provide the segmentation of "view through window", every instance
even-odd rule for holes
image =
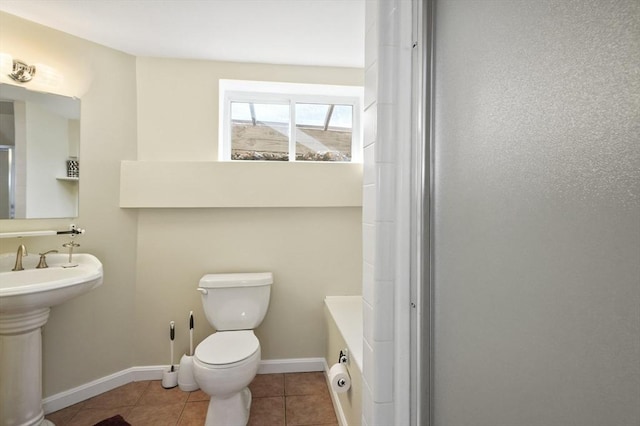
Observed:
[[[356,96],[332,96],[304,93],[304,89],[310,86],[291,84],[288,91],[300,90],[300,93],[268,93],[253,91],[225,91],[223,122],[227,130],[223,135],[222,160],[303,161],[326,161],[343,162],[360,161],[360,153],[361,147],[359,125],[359,110],[361,103]],[[321,90],[317,85],[313,85],[316,92]],[[280,89],[285,83],[279,83]]]

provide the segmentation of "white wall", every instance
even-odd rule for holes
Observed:
[[[638,426],[640,419],[640,148],[638,137],[640,82],[640,9],[637,0],[607,1],[596,0],[532,2],[508,1],[441,1],[436,4],[435,229],[435,315],[434,426],[482,426],[597,425]]]
[[[365,85],[363,211],[363,304],[364,351],[363,382],[363,424],[372,425],[408,424],[410,415],[409,398],[409,327],[409,255],[408,224],[410,183],[409,178],[410,169],[411,31],[411,2],[388,0],[366,2]]]

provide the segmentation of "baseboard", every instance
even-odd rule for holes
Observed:
[[[324,369],[325,377],[334,408],[335,413],[339,424],[339,426],[349,426],[343,409],[338,396],[336,392],[332,389],[331,384],[329,380],[329,371],[330,367],[326,361],[324,358]]]
[[[45,415],[70,406],[100,394],[131,382],[149,380],[161,380],[163,371],[168,366],[142,366],[132,367],[92,381],[74,388],[53,395],[43,399],[43,407]],[[262,360],[259,366],[257,374],[265,374],[322,371],[327,371],[325,358],[298,358],[294,359]]]
[[[59,393],[43,399],[43,409],[46,414],[57,411],[118,387],[134,381],[153,380],[162,380],[162,371],[168,367],[164,366],[141,366],[139,367],[132,367],[112,374],[92,381],[74,388]]]
[[[259,366],[258,374],[293,373],[298,372],[308,372],[325,371],[326,362],[324,358],[296,358],[293,359],[262,360]]]

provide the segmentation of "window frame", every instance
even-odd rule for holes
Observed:
[[[232,149],[231,142],[231,102],[245,102],[283,104],[289,104],[289,129],[288,133],[289,145],[288,161],[304,163],[315,162],[330,163],[330,161],[296,161],[296,137],[295,104],[301,104],[352,105],[351,152],[351,161],[341,161],[341,163],[363,163],[363,140],[362,123],[363,87],[355,86],[348,86],[271,82],[240,80],[220,80],[219,103],[219,129],[218,160],[231,162],[242,161],[248,162],[260,160],[231,160]]]

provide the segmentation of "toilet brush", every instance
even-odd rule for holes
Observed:
[[[171,364],[170,371],[174,373],[174,365],[173,361],[174,357],[174,350],[175,330],[175,325],[174,321],[170,321],[170,348]]]
[[[189,320],[189,327],[190,347],[190,356],[193,356],[193,332],[194,324],[193,313],[194,312],[190,311]]]
[[[170,349],[171,363],[170,367],[168,371],[163,372],[162,385],[165,389],[169,389],[177,386],[178,378],[178,371],[176,371],[173,361],[174,359],[174,350],[175,328],[175,322],[171,320],[170,325]]]
[[[195,380],[193,370],[193,331],[194,325],[193,312],[190,310],[189,317],[189,338],[190,342],[189,351],[189,355],[183,355],[180,362],[178,377],[178,385],[182,391],[193,391],[198,389],[199,387]]]

